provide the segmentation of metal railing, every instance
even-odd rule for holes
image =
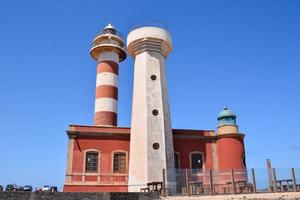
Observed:
[[[120,37],[123,41],[124,39],[124,35],[118,31],[114,30],[116,31],[112,34],[117,36]],[[97,31],[96,36],[101,35],[110,34],[104,31],[106,30],[102,30],[98,32]]]
[[[91,47],[92,48],[97,47],[95,46],[108,45],[119,46],[122,48],[126,48],[125,47],[123,43],[122,46],[119,45],[121,45],[120,43],[114,40],[110,40],[108,39],[106,40],[99,40],[101,41],[97,40],[92,42]]]
[[[224,170],[206,169],[199,170],[191,169],[177,169],[173,171],[168,170],[168,173],[174,173],[176,178],[176,188],[171,189],[163,183],[163,191],[168,191],[163,194],[188,196],[197,195],[207,195],[230,194],[240,194],[263,193],[286,192],[300,192],[300,183],[296,182],[300,179],[300,169],[296,168],[277,168],[267,169],[259,168],[257,169],[228,169]],[[163,175],[165,172],[163,169]]]

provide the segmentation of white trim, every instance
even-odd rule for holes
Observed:
[[[106,85],[110,85],[116,87],[118,87],[118,76],[116,74],[109,72],[100,72],[102,73],[98,73],[97,76],[96,86]]]
[[[102,97],[103,98],[99,98],[95,100],[95,114],[96,112],[105,111],[117,113],[117,100],[116,100],[112,98]]]
[[[119,54],[113,51],[103,51],[105,52],[101,52],[98,57],[98,62],[105,61],[113,61],[117,63],[119,63]]]
[[[74,138],[69,138],[68,142],[67,159],[67,163],[66,167],[67,167],[66,173],[65,182],[71,183],[72,181],[72,176],[73,162],[74,146]]]
[[[93,181],[88,181],[84,183],[80,181],[74,181],[71,183],[64,183],[64,185],[77,186],[77,185],[84,186],[128,186],[128,185],[127,181],[128,179],[127,177],[126,181],[122,182],[106,183],[105,183],[98,181],[97,182]],[[126,176],[128,177],[128,175]]]

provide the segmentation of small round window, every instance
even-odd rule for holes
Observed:
[[[153,115],[156,116],[158,115],[158,110],[156,109],[155,108],[152,112]]]
[[[153,149],[157,150],[157,148],[158,150],[160,146],[159,143],[153,143]]]
[[[151,80],[156,80],[157,79],[156,75],[151,75]]]

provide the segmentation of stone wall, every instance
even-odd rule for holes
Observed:
[[[53,193],[47,192],[0,192],[0,200],[152,200],[159,199],[159,197],[158,193],[151,192],[147,193],[126,193],[128,192],[120,193],[109,192],[97,193],[90,193],[62,192],[51,192]]]

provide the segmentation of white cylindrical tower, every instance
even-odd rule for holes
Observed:
[[[119,62],[123,61],[126,57],[126,52],[124,48],[124,40],[122,35],[118,33],[114,27],[110,23],[100,32],[96,35],[93,41],[92,47],[90,51],[91,56],[98,62],[97,71],[96,88],[95,107],[94,124],[102,126],[117,126],[117,111],[118,89],[118,68]]]
[[[141,27],[130,32],[127,38],[127,47],[128,51],[135,60],[134,69],[134,82],[132,108],[130,144],[129,182],[129,191],[140,191],[140,188],[145,187],[148,182],[158,181],[162,181],[162,170],[166,168],[166,178],[167,186],[171,191],[175,183],[174,168],[174,156],[172,130],[170,120],[169,103],[167,89],[165,60],[172,49],[172,44],[170,34],[164,29],[156,27]]]

